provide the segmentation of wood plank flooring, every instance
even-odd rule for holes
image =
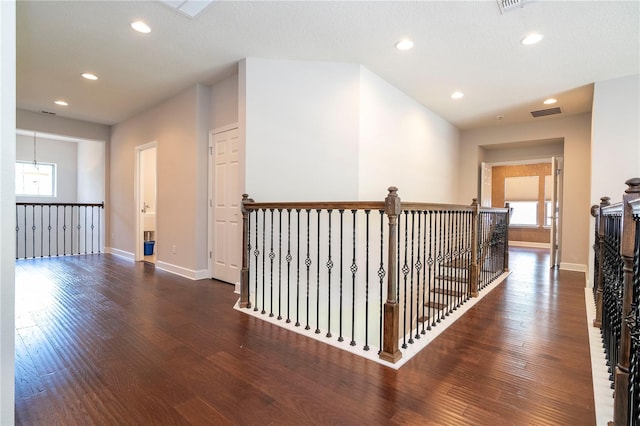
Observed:
[[[237,297],[229,285],[209,280],[191,281],[155,269],[144,263],[135,264],[107,254],[21,261],[16,265],[16,422],[21,425],[306,425],[321,424],[366,425],[379,424],[459,425],[595,425],[595,417],[584,303],[584,273],[549,270],[546,252],[535,249],[513,248],[510,253],[512,275],[398,371],[394,370],[261,321],[231,309]]]

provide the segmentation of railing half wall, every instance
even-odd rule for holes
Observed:
[[[469,206],[401,202],[393,186],[384,201],[357,202],[281,203],[258,203],[243,195],[243,257],[240,306],[297,326],[368,351],[376,348],[381,359],[394,362],[402,357],[401,349],[406,349],[507,269],[507,243],[508,209],[482,209],[475,203]]]

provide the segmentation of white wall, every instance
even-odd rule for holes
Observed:
[[[211,87],[210,125],[211,129],[215,129],[237,123],[238,121],[238,108],[239,102],[238,91],[239,87],[238,82],[238,74],[237,72],[212,86]]]
[[[600,204],[600,197],[606,196],[610,197],[612,203],[621,202],[623,193],[627,187],[624,183],[627,179],[640,176],[640,75],[626,77],[595,83],[594,91],[591,151],[592,155],[591,170],[591,187],[590,196],[592,205]],[[593,231],[590,234],[589,247],[593,246],[595,238]],[[593,269],[593,251],[590,250],[589,265]],[[591,218],[590,229],[594,229],[595,221]],[[594,279],[589,276],[591,285]]]
[[[463,203],[472,198],[478,196],[478,187],[479,165],[482,160],[482,147],[497,144],[504,144],[525,141],[564,139],[564,168],[563,172],[564,184],[562,205],[563,213],[561,268],[568,269],[585,270],[588,262],[589,236],[592,232],[589,226],[590,210],[589,192],[590,174],[590,141],[591,113],[561,118],[543,119],[535,122],[466,130],[461,133],[461,150],[459,158],[459,202]]]
[[[623,192],[627,187],[624,183],[627,179],[640,176],[640,74],[627,77],[595,83],[594,92],[591,153],[592,151],[591,200],[592,204],[599,204],[600,197],[609,196],[613,202],[621,201]]]
[[[402,200],[419,202],[453,203],[457,189],[457,174],[456,167],[459,149],[459,133],[455,127],[370,71],[361,66],[360,79],[360,89],[359,190],[359,200],[379,200],[386,195],[386,189],[390,186],[397,186]],[[471,199],[465,201],[471,203]]]
[[[14,386],[15,330],[15,239],[15,185],[14,181],[15,167],[16,106],[15,91],[16,84],[15,65],[16,46],[15,25],[15,1],[0,1],[0,82],[0,425],[14,425],[14,400],[15,390]]]
[[[360,66],[352,64],[276,60],[248,58],[240,68],[240,91],[245,97],[240,101],[242,110],[240,128],[244,125],[246,156],[246,192],[257,201],[291,201],[354,200],[358,199],[359,78]]]
[[[105,200],[105,142],[82,141],[77,144],[77,202],[82,203],[99,203]]]
[[[135,146],[157,141],[157,251],[157,266],[193,278],[201,277],[207,267],[207,224],[206,220],[207,186],[207,137],[209,114],[209,88],[197,85],[144,112],[113,126],[110,149],[111,156],[110,201],[110,231],[108,237],[108,246],[122,253],[133,255],[135,251],[135,229],[137,209],[135,202]],[[173,245],[177,248],[173,254]]]

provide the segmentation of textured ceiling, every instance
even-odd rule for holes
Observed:
[[[410,1],[322,1],[216,1],[192,20],[157,1],[17,1],[17,107],[35,111],[48,110],[63,116],[108,124],[120,122],[198,82],[210,85],[235,72],[239,59],[253,57],[360,63],[461,129],[533,120],[528,111],[547,108],[541,102],[548,96],[558,97],[564,115],[590,111],[594,82],[640,73],[640,1],[534,1],[502,15],[495,1]],[[144,36],[130,30],[129,21],[143,18],[154,30]],[[534,30],[545,35],[538,45],[522,46],[519,40]],[[394,43],[405,36],[414,40],[415,48],[405,52],[395,50]],[[84,81],[79,74],[89,71],[99,75],[99,81]],[[456,90],[464,91],[465,97],[454,102],[449,95]],[[71,105],[59,108],[52,102],[63,97]]]

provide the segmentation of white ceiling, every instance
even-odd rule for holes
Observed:
[[[533,119],[528,111],[549,108],[541,103],[547,96],[557,97],[564,116],[590,111],[594,82],[640,73],[640,1],[533,1],[502,15],[496,1],[226,1],[218,0],[192,19],[157,1],[24,1],[17,1],[17,107],[35,111],[47,110],[67,117],[107,124],[118,123],[196,83],[212,84],[234,73],[241,58],[255,57],[360,63],[461,129],[534,120],[548,120],[558,116]],[[130,30],[129,22],[142,18],[153,28],[150,34],[142,35]],[[519,40],[534,30],[545,35],[538,45],[524,46]],[[413,39],[416,47],[403,53],[393,45],[404,36]],[[86,81],[79,76],[83,71],[98,74],[99,81]],[[457,89],[465,93],[464,99],[453,101],[449,95]],[[62,98],[69,102],[69,107],[54,106],[53,101]]]

